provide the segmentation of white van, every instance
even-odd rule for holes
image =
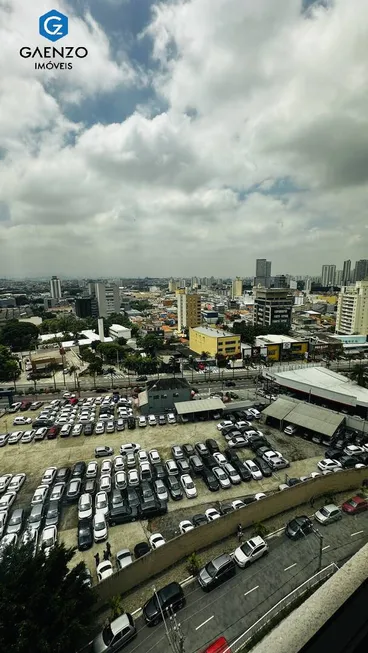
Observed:
[[[289,425],[284,429],[284,433],[288,435],[294,435],[296,433],[297,429],[295,426]]]

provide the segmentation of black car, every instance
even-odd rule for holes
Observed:
[[[68,483],[65,495],[65,500],[68,504],[74,502],[78,500],[81,493],[82,482],[81,478],[73,477]]]
[[[129,417],[127,423],[129,431],[130,430],[134,430],[136,427],[136,422],[134,417]]]
[[[189,462],[192,470],[194,474],[198,475],[202,475],[201,474],[204,468],[203,462],[202,461],[198,455],[195,455],[190,457]]]
[[[231,463],[240,477],[242,481],[247,482],[251,481],[252,479],[253,481],[252,476],[248,469],[246,469],[242,461],[238,459],[239,460],[235,460],[231,461]]]
[[[229,513],[234,511],[234,509],[232,505],[230,504],[224,503],[220,505],[220,511],[221,515],[225,515]]]
[[[166,484],[168,488],[170,495],[173,500],[179,500],[183,498],[183,493],[180,485],[176,476],[168,476],[166,480]]]
[[[111,508],[110,509],[107,520],[109,525],[112,526],[119,524],[129,523],[137,520],[138,516],[138,511],[136,507],[133,508],[126,504],[125,504]]]
[[[343,469],[353,469],[357,463],[364,463],[360,457],[356,456],[355,456],[344,455],[340,457],[339,461]]]
[[[225,437],[230,435],[234,432],[235,428],[235,424],[231,425],[233,426],[228,426],[222,429],[221,434]]]
[[[265,460],[260,456],[255,456],[257,457],[253,458],[253,462],[258,466],[264,477],[271,477],[272,475],[272,470],[271,468]]]
[[[164,415],[160,415],[158,418],[158,425],[166,425],[166,419]]]
[[[203,456],[208,456],[210,452],[209,451],[205,444],[201,442],[199,442],[195,444],[195,449],[197,454],[202,457]]]
[[[158,463],[153,465],[153,472],[154,480],[161,479],[165,479],[167,476],[167,471],[165,467],[162,463]]]
[[[86,471],[86,463],[83,461],[77,461],[72,468],[72,472],[71,474],[72,478],[75,477],[82,478],[84,475]]]
[[[125,504],[125,502],[123,498],[121,490],[117,489],[113,489],[113,490],[110,497],[110,504],[111,508],[113,508],[121,506]]]
[[[187,443],[182,446],[182,450],[183,450],[185,456],[188,458],[196,453],[194,448],[192,445],[192,444]]]
[[[94,496],[95,495],[97,490],[97,486],[96,479],[90,478],[91,479],[86,479],[84,482],[83,488],[83,492],[86,493],[90,494]]]
[[[214,475],[211,469],[204,467],[202,471],[202,477],[204,482],[210,491],[217,491],[221,488],[219,482]]]
[[[210,438],[206,440],[205,443],[210,453],[212,454],[220,451],[219,445],[215,439]]]
[[[92,422],[88,422],[90,423],[86,423],[84,427],[84,435],[86,436],[90,436],[93,434],[94,428],[94,423]]]
[[[229,462],[233,464],[236,460],[236,462],[240,462],[240,458],[238,454],[235,450],[230,448],[226,448],[223,452],[228,462]]]
[[[233,381],[229,380],[230,381],[226,381],[224,385],[226,386],[224,387],[235,387],[236,385],[237,384]]]
[[[92,520],[83,520],[78,523],[78,548],[80,551],[84,551],[92,547],[93,543],[93,537]]]
[[[179,471],[179,474],[185,474],[190,473],[191,470],[190,465],[187,459],[185,458],[177,460],[176,459],[176,463]]]
[[[202,459],[205,466],[206,467],[210,469],[214,469],[213,468],[218,466],[218,463],[212,454],[207,455],[209,456],[202,456]]]
[[[126,491],[126,495],[127,501],[130,507],[133,508],[137,508],[139,512],[140,500],[138,493],[136,489],[132,487],[128,487]]]
[[[180,584],[176,582],[172,582],[156,592],[145,604],[143,607],[143,616],[147,625],[157,625],[162,619],[162,615],[171,609],[175,612],[184,606],[186,601],[183,590]]]
[[[204,514],[199,513],[199,514],[194,515],[191,520],[194,526],[196,527],[207,524],[208,523],[208,519],[206,515]]]
[[[313,528],[313,524],[308,516],[302,515],[303,516],[298,516],[288,522],[287,527],[286,525],[285,533],[290,539],[295,540],[301,539],[305,536],[312,532]]]
[[[70,476],[71,471],[69,467],[63,467],[58,469],[55,478],[55,483],[63,482],[67,482]]]
[[[258,455],[258,450],[263,446],[264,450],[268,450],[272,449],[272,445],[264,438],[257,438],[255,437],[251,439],[249,437],[248,441],[248,445],[251,450]]]
[[[147,501],[143,501],[140,506],[139,514],[141,519],[151,519],[163,515],[167,513],[167,502],[161,501],[154,499],[148,499]]]
[[[136,559],[137,559],[145,555],[151,551],[151,549],[148,543],[146,542],[142,542],[135,545],[134,550],[134,555]]]
[[[42,419],[37,419],[32,422],[32,427],[34,428],[49,427],[53,424],[53,420],[46,419],[40,420]]]
[[[49,526],[53,525],[57,526],[60,518],[60,502],[58,501],[50,501],[46,510],[45,521],[45,526]]]
[[[288,479],[286,484],[290,487],[292,487],[301,483],[303,482],[298,478],[296,477],[292,477]]]
[[[155,497],[151,483],[147,481],[143,481],[140,488],[143,501],[154,499]]]

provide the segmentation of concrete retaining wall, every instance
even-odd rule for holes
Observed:
[[[97,588],[99,606],[104,604],[111,597],[128,591],[170,567],[193,552],[197,552],[235,533],[240,522],[245,529],[255,523],[263,522],[269,518],[295,507],[309,502],[313,498],[332,492],[340,492],[360,487],[364,479],[368,477],[368,469],[354,469],[320,477],[274,494],[266,498],[226,515],[215,521],[188,532],[169,541],[162,547],[135,561],[130,565],[104,581]]]

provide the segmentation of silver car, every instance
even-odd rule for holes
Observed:
[[[9,534],[14,533],[19,534],[22,529],[24,517],[24,510],[21,508],[13,510],[11,516],[7,526],[6,533]]]
[[[342,518],[342,513],[339,507],[333,504],[328,504],[316,512],[314,516],[317,521],[322,525],[326,525],[339,520]]]
[[[159,479],[154,482],[154,488],[158,499],[162,501],[168,501],[168,492],[166,487],[164,483],[161,479]]]
[[[114,653],[130,642],[136,635],[136,629],[133,618],[129,613],[125,613],[104,627],[103,631],[100,632],[93,641],[92,649],[94,653]]]

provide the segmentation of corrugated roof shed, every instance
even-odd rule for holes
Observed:
[[[178,415],[197,413],[209,411],[220,410],[224,410],[226,406],[221,399],[215,398],[199,400],[193,400],[185,402],[181,402],[175,403],[175,408]]]
[[[326,409],[317,406],[310,403],[302,402],[288,398],[279,398],[262,411],[263,415],[269,416],[279,420],[284,420],[288,423],[325,435],[332,436],[343,422],[345,418],[342,414]]]

